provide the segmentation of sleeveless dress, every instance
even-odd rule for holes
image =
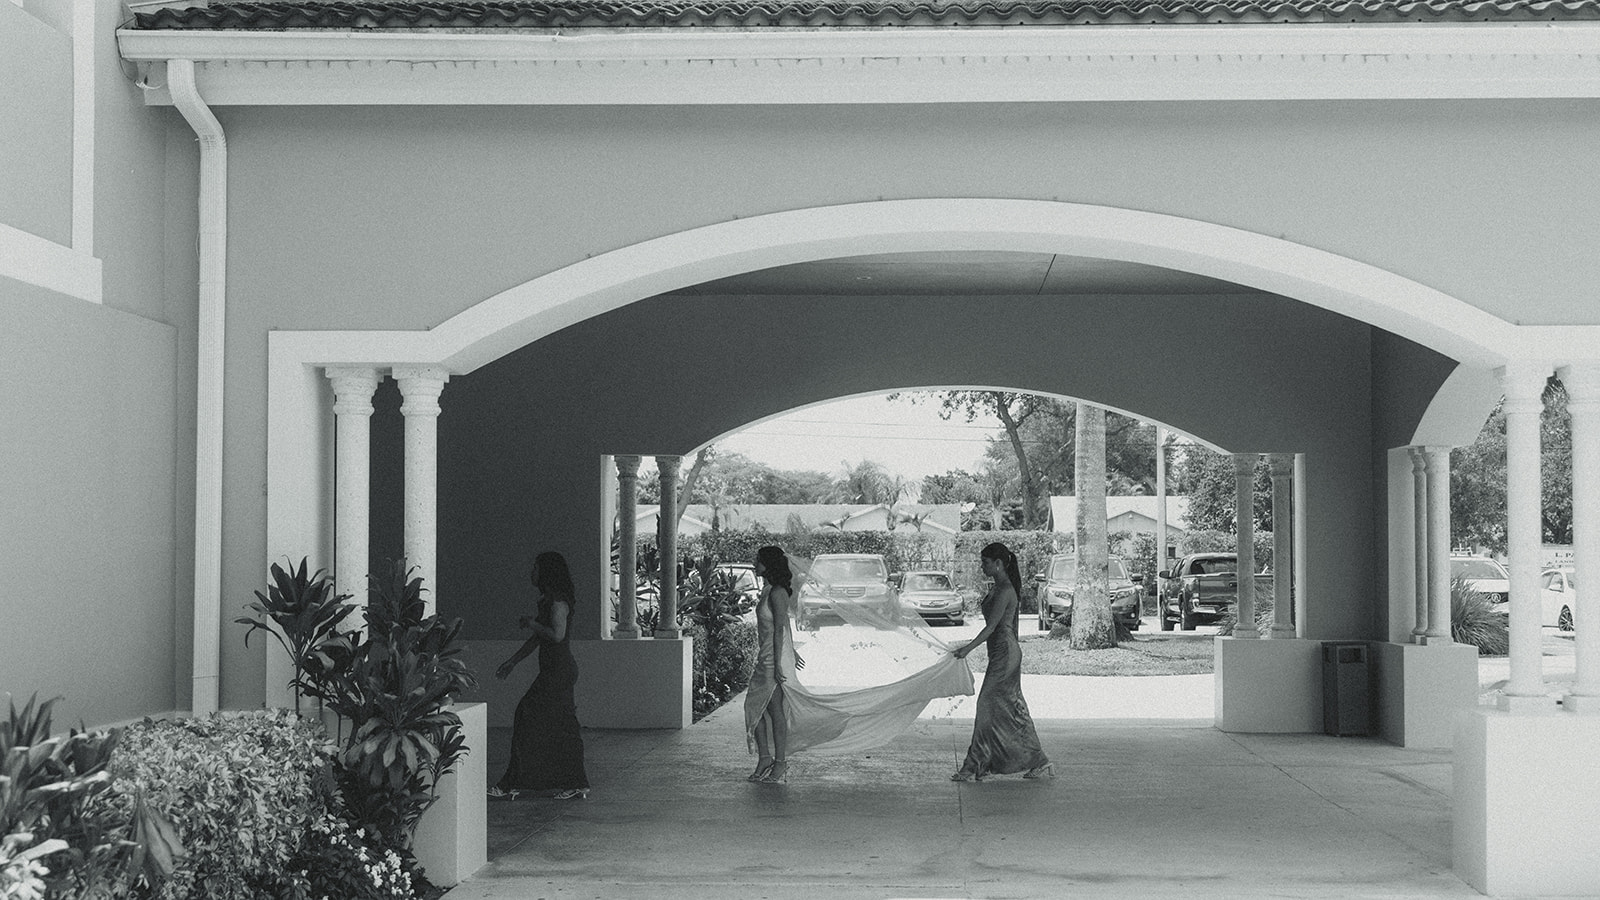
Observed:
[[[777,616],[787,617],[787,610],[774,611],[769,586],[757,604],[758,656],[745,699],[745,724],[748,748],[754,753],[754,731],[777,690],[783,690],[785,720],[788,724],[787,753],[805,750],[819,753],[848,754],[881,746],[908,729],[933,699],[973,694],[973,678],[966,663],[944,652],[932,665],[895,682],[844,691],[822,692],[808,690],[796,677],[792,627],[785,629],[781,648],[773,649],[773,630]],[[774,679],[775,663],[787,681],[780,686]]]
[[[500,789],[552,793],[568,789],[589,787],[583,760],[583,744],[575,707],[574,691],[577,678],[577,666],[569,645],[570,629],[561,642],[541,641],[539,645],[539,672],[515,710],[511,758],[506,771],[497,784]],[[554,598],[547,593],[541,598],[536,621],[552,628]]]
[[[967,756],[961,768],[980,777],[992,774],[1014,774],[1044,765],[1049,761],[1043,751],[1021,689],[1021,653],[1017,629],[1017,614],[1000,622],[987,640],[988,666],[977,697],[973,735]],[[981,603],[986,623],[999,613],[998,590],[991,590]]]

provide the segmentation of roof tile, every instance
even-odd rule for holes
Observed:
[[[135,14],[135,29],[230,30],[292,30],[545,29],[642,27],[779,28],[951,26],[1353,23],[1600,20],[1600,0],[898,0],[892,3],[863,0],[595,0],[446,0],[423,2],[219,2]]]

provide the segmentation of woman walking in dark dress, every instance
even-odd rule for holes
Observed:
[[[521,792],[535,792],[561,800],[586,797],[590,788],[583,763],[583,746],[574,698],[577,669],[568,641],[568,626],[576,594],[567,564],[560,552],[539,553],[530,577],[539,597],[536,617],[521,616],[521,627],[533,629],[533,634],[495,673],[503,681],[536,647],[539,651],[539,672],[516,708],[514,716],[511,760],[504,775],[489,792],[490,798],[511,799]]]
[[[957,658],[963,658],[981,643],[987,642],[988,666],[977,697],[973,737],[964,763],[951,778],[955,781],[978,781],[988,775],[1024,772],[1027,778],[1053,776],[1053,768],[1042,748],[1021,689],[1021,654],[1018,633],[1020,576],[1015,555],[1002,543],[990,543],[981,552],[983,573],[995,580],[981,607],[986,624],[983,630],[968,643],[952,651]]]

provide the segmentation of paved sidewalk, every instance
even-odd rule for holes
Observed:
[[[490,804],[490,865],[449,893],[451,900],[558,898],[767,898],[771,900],[882,898],[1470,898],[1480,896],[1450,872],[1450,753],[1400,749],[1378,740],[1307,735],[1227,735],[1212,728],[1210,718],[1128,720],[1046,718],[1045,712],[1067,709],[1082,717],[1106,704],[1083,686],[1053,692],[1031,682],[1025,687],[1059,777],[1038,783],[1011,776],[968,785],[947,781],[966,750],[971,724],[942,712],[878,751],[849,759],[797,754],[789,785],[752,785],[743,780],[753,763],[746,754],[738,699],[688,730],[642,732],[585,730],[593,795],[585,801],[522,800]],[[491,730],[490,779],[504,767],[508,730]]]

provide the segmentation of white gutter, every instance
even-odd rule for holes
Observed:
[[[224,384],[226,209],[226,144],[221,125],[197,92],[194,63],[188,59],[167,60],[167,82],[173,102],[195,132],[200,142],[198,249],[198,343],[196,437],[195,554],[193,632],[193,713],[199,716],[219,709],[221,601],[222,487]]]

